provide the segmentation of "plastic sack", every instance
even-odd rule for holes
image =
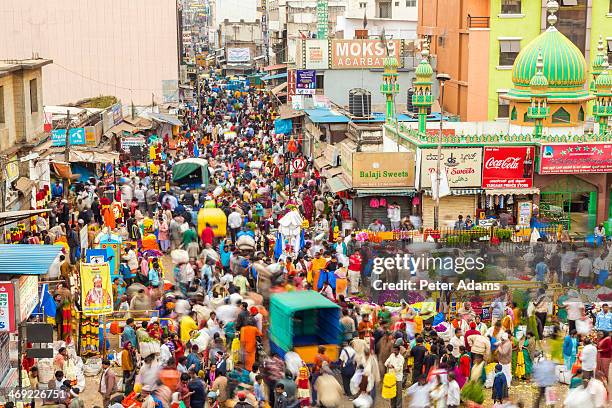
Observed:
[[[39,382],[42,383],[47,384],[50,380],[54,378],[53,360],[49,358],[40,358],[37,364],[39,375]]]
[[[179,264],[188,263],[189,261],[189,256],[186,250],[177,249],[172,251],[171,250],[171,254],[172,262],[175,264]]]
[[[139,350],[142,357],[142,358],[146,358],[146,357],[151,355],[152,354],[159,354],[161,346],[159,342],[155,341],[145,342],[140,341],[142,342],[139,342]]]
[[[579,319],[581,320],[576,320],[576,330],[578,334],[583,335],[587,335],[591,332],[592,326],[592,321],[589,319]]]
[[[101,372],[102,368],[102,359],[98,357],[92,357],[94,358],[89,358],[84,364],[83,369],[83,373],[84,375],[89,377],[96,376]]]
[[[237,247],[241,250],[254,250],[256,244],[254,239],[248,235],[244,234],[239,237],[236,241],[236,247]]]

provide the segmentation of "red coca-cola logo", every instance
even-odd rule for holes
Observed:
[[[485,163],[485,169],[490,169],[515,170],[519,168],[521,158],[517,157],[509,157],[502,159],[495,159],[494,157],[490,157]]]

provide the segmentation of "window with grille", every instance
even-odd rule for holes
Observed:
[[[521,12],[521,0],[502,0],[501,9],[501,13],[504,14],[520,14]]]
[[[406,7],[416,7],[417,5],[417,0],[406,0]]]
[[[498,106],[497,117],[500,118],[508,118],[509,116],[510,111],[509,110],[510,104],[509,100],[501,98],[502,94],[498,94]]]
[[[361,2],[360,1],[359,6],[361,9],[365,9],[367,6],[367,2]]]
[[[499,66],[512,66],[517,56],[520,51],[520,40],[499,40],[500,46]]]
[[[382,2],[378,3],[378,18],[392,18],[392,9],[391,2]]]

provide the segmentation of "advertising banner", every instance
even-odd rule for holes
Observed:
[[[308,40],[304,40],[305,44],[305,69],[329,69],[328,40],[310,39]]]
[[[121,149],[125,151],[128,151],[130,147],[135,146],[144,146],[145,142],[145,141],[144,137],[139,137],[135,136],[137,137],[122,137],[121,140]]]
[[[533,172],[535,148],[526,146],[519,146],[515,147],[485,147],[484,152],[482,178],[482,187],[486,189],[523,188],[531,188],[533,184]]]
[[[329,9],[328,0],[317,0],[316,10],[317,14],[317,37],[321,39],[323,38],[327,38],[328,34],[329,16]]]
[[[251,60],[250,49],[248,48],[228,48],[227,53],[227,62],[231,63],[235,63],[248,62]]]
[[[38,276],[34,275],[24,275],[19,278],[16,284],[19,304],[19,323],[25,321],[31,314],[36,307],[39,301],[38,280]]]
[[[332,61],[330,66],[334,69],[357,69],[384,68],[384,58],[388,56],[395,56],[401,66],[401,40],[391,40],[387,41],[386,45],[381,41],[376,39],[358,40],[332,40],[332,48],[331,55]]]
[[[316,92],[316,70],[296,70],[296,95],[314,95]]]
[[[446,171],[449,188],[481,187],[482,161],[482,148],[477,148],[443,148],[441,155],[441,170]],[[431,188],[432,184],[430,174],[436,172],[437,154],[437,149],[423,149],[420,155],[421,159],[420,168],[420,188]]]
[[[415,158],[413,153],[405,152],[396,152],[374,153],[359,152],[352,154],[352,184],[353,188],[366,187],[414,187],[415,175],[414,168]]]
[[[117,102],[117,103],[111,106],[110,111],[112,112],[113,122],[115,126],[123,121],[122,105],[121,102]]]
[[[566,143],[564,144],[550,144],[541,146],[541,152],[539,174],[564,174],[587,173],[607,173],[612,172],[612,143]]]
[[[0,332],[13,332],[16,330],[15,319],[14,287],[12,282],[0,282]]]
[[[69,132],[69,137],[70,145],[86,145],[85,128],[71,128]],[[51,133],[52,146],[56,147],[59,146],[65,146],[66,142],[66,129],[54,129]]]
[[[102,263],[81,263],[81,285],[83,304],[83,315],[98,315],[109,314],[113,312],[113,304],[111,280],[109,262]]]

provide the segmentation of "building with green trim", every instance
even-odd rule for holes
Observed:
[[[440,208],[442,219],[455,219],[460,214],[493,216],[502,212],[510,212],[511,217],[524,223],[528,208],[529,214],[588,236],[597,223],[605,223],[612,234],[612,133],[608,125],[612,110],[612,79],[608,71],[608,58],[604,36],[597,40],[596,54],[588,66],[580,49],[559,30],[558,2],[551,0],[547,4],[547,29],[522,46],[509,70],[510,84],[500,99],[508,108],[508,124],[499,121],[481,122],[445,122],[443,131],[436,132],[438,125],[419,121],[418,127],[411,123],[384,125],[385,136],[398,142],[405,148],[416,153],[416,190],[423,195],[423,226],[432,227],[433,220],[425,209],[434,203],[430,198],[435,177],[429,175],[439,159],[445,174],[440,191],[448,189]],[[588,129],[584,122],[588,114],[595,118],[595,129]],[[421,71],[426,72],[427,56],[426,52]],[[419,80],[423,84],[429,83],[424,74]],[[534,169],[527,168],[535,158]],[[424,87],[425,94],[431,94],[431,89]],[[445,206],[452,213],[444,213]],[[439,150],[443,157],[436,157]]]

